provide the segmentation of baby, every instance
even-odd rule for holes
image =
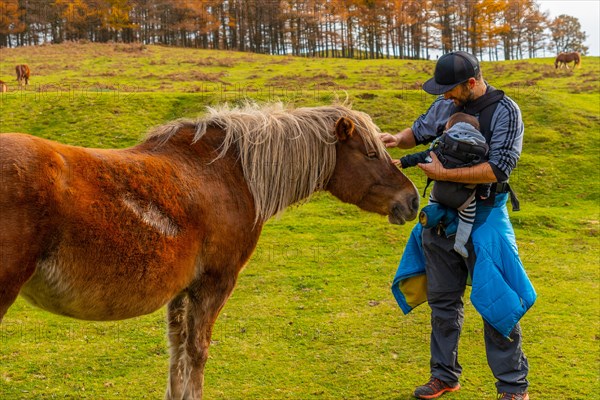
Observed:
[[[422,163],[428,163],[432,161],[429,152],[433,151],[445,168],[456,168],[472,166],[486,161],[489,149],[484,137],[479,131],[479,123],[476,117],[463,113],[455,113],[448,119],[444,133],[433,142],[428,150],[403,157],[395,163],[407,168]],[[439,205],[458,210],[458,222],[455,239],[454,250],[462,256],[468,258],[468,251],[465,246],[470,236],[475,217],[477,197],[484,199],[490,196],[490,184],[484,185],[473,185],[456,182],[440,181],[435,181],[429,200],[429,205],[422,210],[419,218],[421,223],[427,227],[438,224],[431,220],[434,215],[441,217]],[[451,233],[446,230],[446,234]]]

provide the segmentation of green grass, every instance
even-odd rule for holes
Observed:
[[[206,375],[206,399],[409,399],[413,388],[429,376],[429,311],[426,304],[404,317],[388,290],[411,226],[391,226],[384,217],[366,213],[320,193],[308,204],[293,207],[266,225],[258,247],[216,324]],[[348,95],[355,108],[369,112],[383,130],[395,131],[409,125],[433,100],[416,89],[432,73],[434,62],[423,61],[311,59],[158,47],[66,44],[62,45],[0,50],[0,79],[9,83],[9,92],[0,96],[0,132],[21,131],[80,146],[125,147],[134,144],[149,127],[180,117],[193,117],[202,113],[206,105],[252,99],[288,102],[299,106],[325,104]],[[519,102],[526,126],[524,153],[512,178],[522,203],[522,211],[511,214],[522,257],[540,298],[522,321],[529,364],[532,399],[593,399],[600,390],[599,192],[600,58],[584,58],[581,70],[555,70],[550,59],[486,63],[481,66],[487,79]],[[165,309],[148,316],[118,322],[100,323],[81,322],[49,314],[18,300],[0,325],[0,399],[162,399],[166,380],[168,356],[165,335]],[[468,303],[459,356],[464,369],[461,392],[447,395],[449,399],[495,399],[494,380],[486,364],[481,319]],[[32,69],[31,86],[24,91],[14,90],[13,65],[26,61]],[[407,173],[422,191],[426,179],[418,170]],[[393,149],[396,157],[407,152]]]

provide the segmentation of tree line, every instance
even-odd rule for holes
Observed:
[[[534,0],[298,0],[0,0],[0,47],[10,47],[85,40],[93,42],[135,42],[210,49],[236,50],[270,54],[285,54],[330,57],[371,58],[430,58],[433,51],[467,50],[483,59],[486,55],[490,60],[535,57],[545,49],[555,52],[588,50],[583,44],[586,37],[576,17],[562,15],[551,20]]]

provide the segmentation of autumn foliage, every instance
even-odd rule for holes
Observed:
[[[0,0],[0,47],[10,47],[73,40],[135,42],[202,48],[227,49],[273,54],[284,54],[337,57],[372,58],[392,57],[407,58],[430,58],[430,51],[466,50],[488,59],[534,57],[543,48],[554,46],[559,50],[585,50],[581,48],[558,49],[559,44],[570,41],[548,36],[547,29],[552,25],[535,0],[419,0],[230,0],[226,1],[208,0]]]

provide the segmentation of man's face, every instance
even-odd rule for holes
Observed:
[[[467,82],[460,84],[444,94],[444,98],[453,100],[454,104],[457,106],[461,106],[474,99],[474,95],[473,91],[469,86],[469,80]]]

